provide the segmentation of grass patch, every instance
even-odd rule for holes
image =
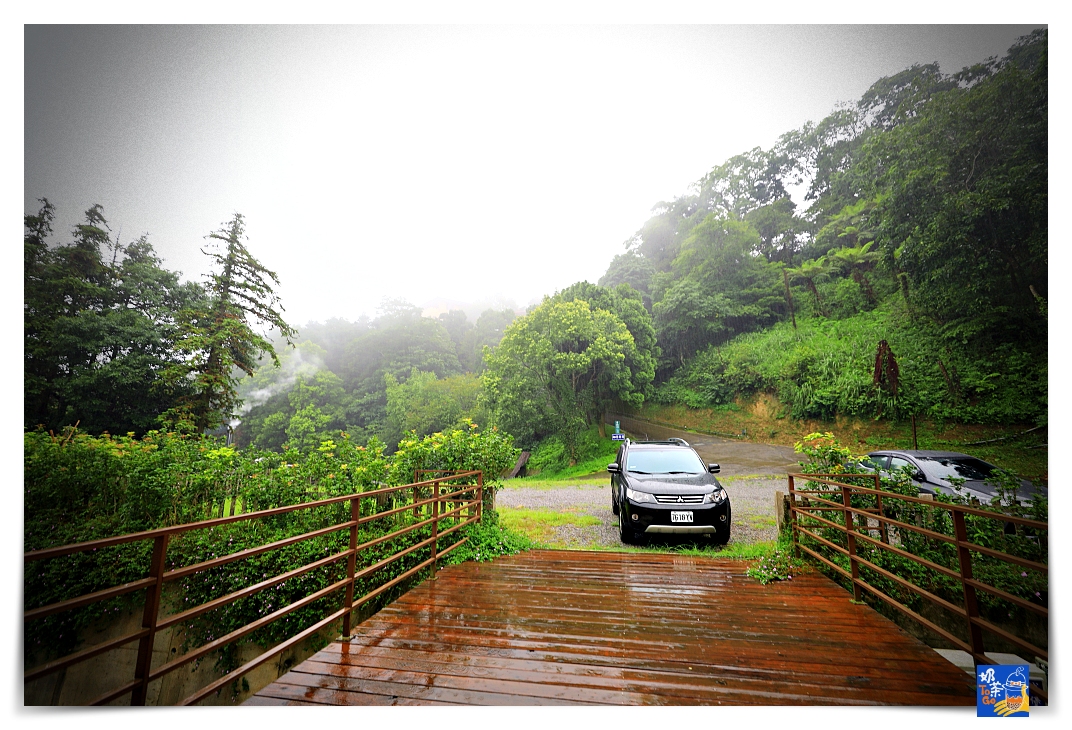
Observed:
[[[552,544],[556,528],[567,525],[575,525],[581,527],[598,526],[602,521],[596,517],[571,511],[556,511],[521,508],[498,507],[499,522],[504,528],[522,534],[539,543]]]
[[[697,541],[681,540],[675,541],[671,538],[662,538],[658,543],[635,546],[601,546],[593,549],[615,552],[677,554],[688,556],[746,560],[758,560],[772,555],[777,547],[777,541],[764,541],[753,543],[730,543],[721,547]]]
[[[541,475],[537,476],[514,479],[503,482],[501,489],[526,488],[544,490],[583,487],[609,487],[609,482],[607,478],[598,479],[594,477],[590,479],[564,479],[556,477],[546,477]]]

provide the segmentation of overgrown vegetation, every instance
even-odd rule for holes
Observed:
[[[1048,532],[1014,525],[1002,519],[1005,514],[1048,522],[1048,500],[1040,494],[1027,506],[1013,499],[1020,482],[1014,474],[999,471],[995,476],[999,490],[990,504],[971,503],[965,495],[934,494],[934,502],[966,505],[992,513],[995,517],[964,516],[969,541],[1000,553],[1044,564],[1048,563]],[[956,606],[963,602],[961,583],[942,572],[860,539],[856,542],[856,555]],[[971,556],[974,578],[1035,605],[1048,606],[1048,576],[974,550]],[[830,433],[815,433],[804,439],[796,449],[806,457],[803,473],[837,473],[839,481],[873,487],[873,476],[857,477],[859,460]],[[999,596],[981,590],[976,592],[982,617],[1001,626],[1015,626],[1043,645],[1048,641],[1046,622],[1030,611]],[[891,545],[958,574],[959,556],[955,544],[892,525],[887,535]],[[953,538],[955,529],[949,510],[932,507],[890,498],[882,500],[883,517]],[[937,614],[930,602],[880,572],[861,564],[860,575],[876,588],[926,617]],[[906,468],[891,475],[882,474],[881,488],[895,494],[917,497],[919,489]],[[806,520],[809,530],[844,549],[847,543],[843,530]],[[804,543],[821,552],[834,563],[848,570],[848,557],[805,536],[797,537]],[[827,492],[818,496],[840,504],[842,490],[817,482],[798,483],[798,488]],[[852,507],[878,509],[874,495],[853,495]],[[964,634],[963,622],[943,617],[937,621],[957,634]],[[844,516],[840,511],[823,512],[823,519],[844,526]],[[883,612],[889,610],[875,598],[870,603]],[[836,580],[843,581],[838,573],[825,569]],[[875,521],[873,534],[880,534]],[[1016,651],[1015,646],[999,649]]]
[[[89,435],[70,429],[59,437],[40,430],[25,434],[25,550],[32,550],[207,519],[237,509],[244,512],[302,503],[412,482],[416,469],[483,469],[487,493],[494,491],[498,475],[517,457],[510,437],[493,430],[481,431],[469,423],[466,428],[422,438],[408,437],[393,455],[386,455],[382,442],[372,438],[362,446],[349,439],[328,440],[307,454],[294,449],[284,453],[226,447],[214,439],[151,431],[143,437]],[[151,544],[139,543],[26,565],[25,605],[31,608],[145,577]],[[185,533],[171,540],[168,552],[169,570],[347,521],[349,505],[341,503]],[[346,529],[190,576],[172,585],[172,611],[199,604],[347,549],[349,535]],[[197,646],[339,580],[346,573],[344,560],[294,578],[230,606],[202,616],[186,625],[187,638]],[[27,623],[26,645],[32,652],[70,649],[80,630],[99,617],[122,609],[125,598]],[[276,642],[323,617],[339,600],[335,594],[253,634],[253,642]],[[368,566],[431,535],[427,527],[366,550],[359,557],[359,567]],[[491,526],[475,533],[481,555],[528,547],[526,541],[499,528],[495,544]],[[362,525],[359,540],[366,541],[424,519],[406,509],[390,518]],[[423,560],[420,550],[360,581],[357,596],[387,581]],[[389,497],[362,499],[363,515],[390,510],[397,502]],[[220,659],[226,665],[236,656],[232,647]],[[442,549],[456,541],[456,534],[443,540]]]

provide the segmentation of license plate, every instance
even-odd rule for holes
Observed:
[[[671,523],[693,523],[693,511],[671,511]]]

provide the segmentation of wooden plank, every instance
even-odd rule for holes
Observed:
[[[451,703],[480,705],[549,704],[799,705],[832,704],[974,705],[972,678],[868,607],[851,603],[846,592],[817,572],[765,587],[745,576],[746,562],[662,554],[629,554],[575,551],[532,551],[486,563],[449,566],[354,629],[354,640],[328,646],[255,695],[267,701],[345,704]]]

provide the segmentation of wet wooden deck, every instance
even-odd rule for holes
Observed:
[[[850,603],[851,594],[816,572],[765,586],[745,576],[746,562],[669,555],[563,551],[533,551],[483,564],[469,563],[447,567],[356,628],[353,641],[331,644],[256,694],[247,704],[395,705],[410,704],[526,705],[535,704],[673,705],[892,704],[930,706],[975,704],[972,678],[870,608]]]

